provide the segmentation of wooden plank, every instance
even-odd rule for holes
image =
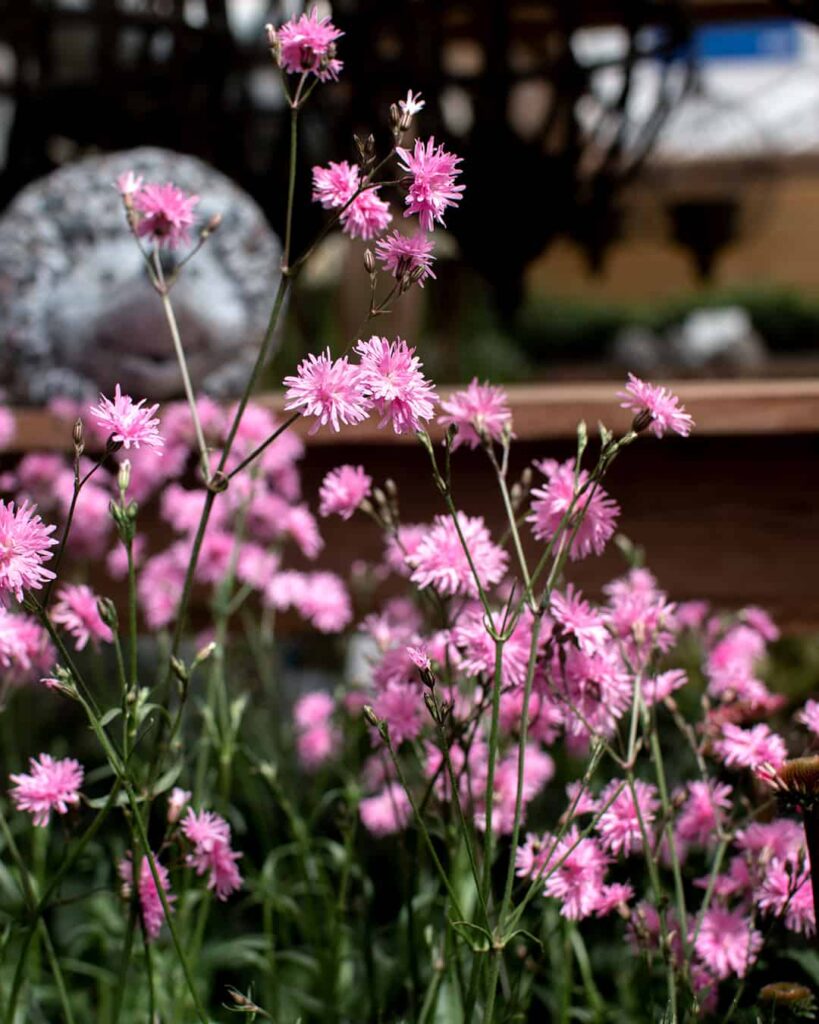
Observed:
[[[695,420],[697,437],[819,433],[819,377],[811,379],[671,381],[667,384],[680,397]],[[620,408],[616,393],[623,383],[607,382],[511,385],[506,388],[513,413],[515,433],[522,440],[543,440],[573,437],[579,419],[585,419],[591,431],[600,419],[613,429],[626,430],[631,415]],[[70,449],[70,432],[47,411],[39,409],[16,409],[18,432],[8,450],[21,452],[42,449]],[[414,436],[396,437],[390,429],[379,430],[376,418],[352,428],[344,428],[337,434],[325,428],[310,436],[311,421],[298,421],[294,428],[311,446],[415,444]],[[284,404],[281,393],[259,396],[260,401],[281,415]],[[441,428],[433,426],[431,433],[438,440],[442,435]],[[455,389],[441,387],[440,392],[444,398]]]

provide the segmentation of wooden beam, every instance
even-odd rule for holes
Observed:
[[[674,381],[667,382],[696,420],[696,436],[805,434],[819,431],[819,377],[810,379]],[[616,394],[623,384],[614,381],[583,383],[553,383],[507,386],[517,438],[529,440],[561,439],[574,436],[579,419],[585,419],[591,432],[599,421],[616,430],[626,430],[631,415],[620,408]],[[14,409],[17,420],[17,434],[7,450],[21,452],[48,449],[70,449],[71,441],[67,427],[44,409]],[[311,421],[299,421],[294,427],[310,446],[414,444],[413,435],[398,437],[389,429],[378,430],[376,418],[354,427],[345,427],[338,434],[325,428],[310,436]],[[284,414],[284,397],[278,393],[259,396],[257,400],[280,415]],[[442,437],[442,429],[434,424],[430,431],[437,440]],[[440,388],[441,397],[445,399],[456,388]]]

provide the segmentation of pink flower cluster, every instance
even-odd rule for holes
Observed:
[[[73,758],[56,760],[44,752],[39,759],[30,759],[31,774],[13,774],[9,777],[15,786],[9,792],[18,810],[31,812],[34,826],[46,827],[52,811],[65,815],[71,806],[76,806],[80,800],[80,790],[84,775],[83,767]]]
[[[301,410],[302,414],[317,418],[311,433],[328,424],[337,432],[342,425],[352,425],[362,422],[373,412],[381,417],[379,428],[391,424],[396,435],[421,430],[422,422],[432,420],[436,396],[434,386],[423,377],[421,362],[404,340],[397,337],[393,342],[374,336],[367,341],[359,341],[355,349],[360,361],[352,364],[347,356],[332,360],[329,350],[319,356],[309,355],[299,366],[296,374],[285,378],[285,408]]]
[[[344,65],[336,56],[335,43],[344,34],[333,25],[329,17],[319,17],[318,8],[314,7],[309,14],[304,14],[283,24],[270,38],[276,48],[281,69],[290,74],[313,74],[321,81],[336,80]]]
[[[314,771],[337,754],[341,744],[341,736],[339,730],[331,723],[335,708],[335,703],[330,695],[321,691],[312,691],[299,698],[294,707],[293,716],[296,729],[296,748],[300,762],[309,771]]]
[[[150,941],[157,940],[165,919],[165,913],[161,898],[148,857],[142,856],[139,863],[139,873],[138,894],[141,914],[146,937]],[[123,898],[130,899],[134,880],[133,856],[130,852],[119,863],[118,872],[123,884],[122,892]],[[177,897],[172,893],[167,868],[161,864],[155,854],[151,853],[165,899],[170,909]]]
[[[106,431],[112,440],[122,445],[126,450],[132,448],[139,449],[141,445],[156,449],[161,448],[164,442],[158,431],[159,421],[154,415],[159,407],[158,404],[143,408],[144,400],[135,403],[130,396],[122,394],[120,385],[116,384],[114,401],[100,395],[100,405],[91,409],[92,415],[97,419],[100,429]]]
[[[52,621],[61,626],[72,636],[78,651],[84,650],[89,641],[110,643],[113,639],[111,629],[103,621],[100,615],[97,597],[86,584],[66,584],[57,592],[57,599],[51,613]]]
[[[199,201],[199,196],[188,194],[170,182],[162,185],[151,183],[143,184],[143,179],[130,171],[120,175],[117,181],[117,187],[123,197],[136,213],[136,232],[141,237],[145,237],[159,248],[174,249],[190,243],[190,229],[194,222],[194,210]]]
[[[10,593],[19,601],[23,601],[23,591],[27,589],[39,589],[55,575],[43,565],[53,556],[49,549],[58,543],[51,535],[56,528],[52,525],[46,526],[35,512],[35,507],[24,500],[16,510],[13,501],[7,504],[0,498],[0,600]]]
[[[236,863],[242,855],[231,848],[231,828],[220,815],[204,810],[197,813],[190,807],[181,824],[181,831],[193,848],[186,856],[186,864],[194,869],[197,875],[209,874],[207,888],[214,891],[218,899],[224,901],[234,892],[241,888],[243,880]]]

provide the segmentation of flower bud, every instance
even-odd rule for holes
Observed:
[[[372,251],[369,248],[365,250],[364,257],[364,263],[367,273],[371,275],[375,273],[376,267],[375,258]]]
[[[105,625],[114,631],[118,628],[118,617],[115,605],[109,598],[102,597],[97,599],[97,607],[100,617]]]
[[[192,792],[184,790],[179,787],[175,787],[171,792],[168,800],[167,815],[167,823],[172,824],[178,821],[184,808],[189,802],[192,796]]]
[[[126,493],[130,484],[131,474],[131,464],[130,460],[126,459],[119,465],[117,482],[119,491],[123,495]]]

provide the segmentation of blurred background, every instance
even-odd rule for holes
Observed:
[[[342,0],[317,6],[347,32],[338,49],[345,65],[339,84],[317,91],[305,114],[301,157],[306,165],[353,157],[353,132],[373,133],[386,148],[385,108],[412,88],[427,99],[418,131],[441,139],[464,158],[465,200],[439,241],[438,287],[415,292],[402,311],[397,329],[423,333],[427,365],[439,380],[464,380],[475,374],[501,380],[620,378],[625,367],[655,377],[806,376],[819,371],[819,275],[814,242],[819,224],[819,28],[819,3],[797,0],[622,0],[618,3],[557,0],[393,0]],[[84,155],[152,144],[200,156],[232,178],[258,201],[276,231],[282,230],[287,117],[279,80],[266,48],[263,26],[294,14],[302,5],[261,0],[0,0],[0,211],[30,181]],[[300,354],[318,333],[331,341],[360,318],[366,284],[358,260],[364,245],[330,237],[294,299],[284,353]],[[304,184],[297,195],[298,241],[307,242],[322,219]]]
[[[342,0],[317,6],[346,32],[338,48],[345,65],[339,83],[316,90],[303,114],[295,250],[311,241],[325,213],[310,201],[309,166],[355,157],[353,134],[374,132],[381,153],[390,145],[387,108],[411,89],[426,97],[416,130],[464,157],[465,200],[436,235],[436,283],[410,292],[378,330],[418,343],[428,375],[443,385],[479,377],[537,387],[510,388],[518,437],[512,468],[516,475],[535,458],[572,456],[577,419],[625,428],[630,417],[616,408],[615,391],[628,369],[650,379],[672,379],[698,424],[692,439],[642,443],[639,457],[618,466],[611,486],[623,508],[622,530],[645,546],[650,564],[674,599],[706,597],[722,608],[763,603],[789,628],[819,631],[819,589],[808,567],[819,548],[819,261],[819,0],[474,0]],[[32,180],[84,157],[149,144],[204,158],[256,199],[276,233],[283,234],[288,114],[263,28],[300,12],[302,5],[261,0],[0,0],[0,212]],[[338,234],[327,237],[292,294],[284,337],[266,383],[272,389],[307,351],[347,345],[369,300],[362,244]],[[393,435],[362,428],[349,438],[322,431],[312,439],[303,492],[313,500],[324,472],[342,462],[363,463],[376,479],[402,472],[404,517],[421,522],[440,510],[420,449],[390,447]],[[502,510],[488,507],[486,460],[460,452],[461,506],[498,526]],[[327,523],[330,566],[344,572],[350,548],[377,559],[379,540],[365,526]],[[68,444],[67,432],[32,414],[20,420],[16,445],[21,452]],[[578,569],[578,583],[592,592],[623,568],[614,549]],[[13,248],[0,253],[0,312],[22,261]],[[61,224],[55,240],[96,230],[90,213],[80,225]],[[129,343],[126,329],[112,345],[115,352]]]

